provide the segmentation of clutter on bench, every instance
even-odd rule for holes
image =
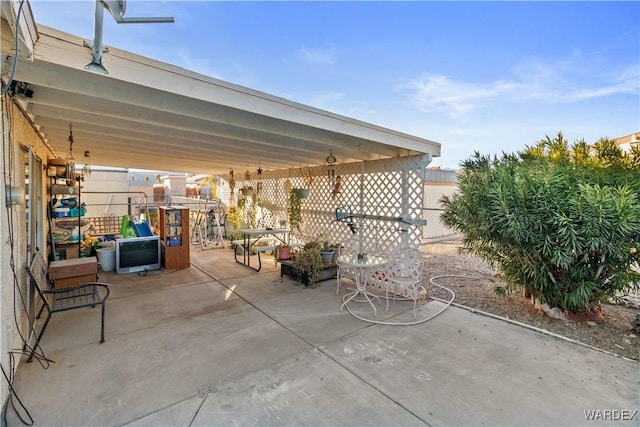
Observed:
[[[38,294],[42,304],[37,316],[39,318],[44,310],[48,311],[47,316],[32,348],[27,362],[31,362],[53,313],[88,307],[94,307],[101,304],[101,330],[100,343],[104,343],[104,328],[105,304],[110,292],[109,286],[104,283],[93,282],[57,289],[52,289],[48,272],[48,266],[41,251],[37,250],[27,271]]]
[[[82,258],[74,258],[51,262],[48,269],[48,278],[53,281],[55,289],[60,289],[72,287],[82,284],[95,281],[97,277],[98,265],[96,257],[86,257]]]

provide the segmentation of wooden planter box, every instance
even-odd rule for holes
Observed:
[[[298,280],[298,273],[299,269],[295,266],[295,261],[287,260],[282,260],[281,263],[281,278],[285,275],[294,279],[294,280]],[[319,273],[318,282],[319,282],[335,278],[337,277],[337,264],[329,264],[324,267]],[[308,273],[303,270],[300,278],[300,282],[308,286]]]

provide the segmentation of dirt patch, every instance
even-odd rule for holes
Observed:
[[[461,239],[455,236],[430,242],[421,247],[426,259],[424,281],[429,296],[450,300],[450,293],[431,284],[428,279],[432,279],[437,283],[450,289],[455,293],[454,303],[547,331],[604,351],[633,360],[640,360],[640,334],[634,330],[634,322],[640,311],[634,304],[604,304],[602,308],[604,317],[601,322],[571,322],[552,318],[533,306],[532,302],[520,293],[498,298],[494,291],[495,286],[504,285],[487,263],[475,257],[459,254],[458,250],[461,246]]]

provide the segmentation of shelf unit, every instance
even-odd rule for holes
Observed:
[[[189,219],[189,209],[179,206],[165,206],[159,208],[159,218],[160,238],[162,245],[162,256],[165,269],[189,268],[190,264]]]
[[[81,200],[81,177],[75,173],[72,181],[67,181],[66,163],[58,159],[51,159],[47,167],[56,172],[49,175],[50,181],[50,191],[51,201],[48,205],[49,228],[51,248],[51,261],[55,260],[56,252],[64,252],[64,259],[79,258],[81,254],[82,244],[82,234],[84,210]],[[64,200],[69,199],[75,199],[74,207],[60,207],[54,206],[54,199]],[[78,233],[73,233],[77,226]],[[56,239],[62,235],[62,239]]]

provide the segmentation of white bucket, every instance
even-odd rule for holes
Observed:
[[[96,250],[97,258],[102,270],[106,272],[115,270],[115,248],[102,248]]]
[[[79,227],[77,226],[72,229],[71,240],[73,242],[77,242],[82,239],[82,234]]]

